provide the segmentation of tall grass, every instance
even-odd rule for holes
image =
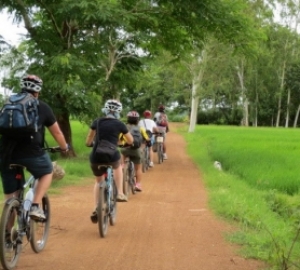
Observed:
[[[298,194],[299,180],[299,168],[297,159],[300,154],[298,129],[250,128],[215,126],[197,126],[194,133],[187,133],[186,130],[181,130],[188,143],[188,152],[198,165],[203,175],[204,182],[209,191],[209,203],[216,213],[237,225],[239,230],[227,236],[233,241],[243,245],[242,253],[248,257],[262,259],[275,269],[300,269],[300,240],[298,239],[300,215],[300,198]],[[221,162],[223,170],[219,171],[214,168],[213,164],[215,160]]]

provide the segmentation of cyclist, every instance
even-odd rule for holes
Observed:
[[[168,119],[168,118],[165,112],[165,106],[163,105],[159,105],[158,110],[159,111],[155,113],[154,117],[153,121],[154,120],[158,128],[159,132],[165,133],[164,134],[164,138],[163,147],[164,157],[165,161],[167,159],[166,146],[166,133],[169,132]]]
[[[0,140],[1,166],[1,175],[3,188],[6,199],[15,196],[19,188],[19,183],[16,171],[9,168],[9,164],[22,164],[35,177],[39,179],[36,188],[31,208],[29,214],[30,218],[40,220],[45,218],[44,212],[39,206],[52,181],[53,167],[52,162],[48,154],[42,148],[44,144],[45,126],[63,151],[67,152],[69,148],[57,122],[54,114],[50,106],[43,101],[39,100],[39,129],[37,133],[29,136],[22,137],[22,140],[14,139],[3,135]],[[28,75],[21,79],[21,92],[28,92],[36,98],[39,98],[39,94],[42,89],[42,81],[37,75]]]
[[[86,146],[90,147],[93,146],[93,149],[90,155],[90,165],[93,173],[96,178],[93,191],[94,195],[95,211],[92,212],[91,219],[93,223],[97,223],[97,215],[96,208],[98,203],[99,191],[99,183],[104,180],[104,174],[107,170],[103,167],[99,167],[99,165],[111,165],[113,169],[113,173],[118,192],[117,199],[118,202],[125,202],[129,201],[123,192],[123,176],[122,167],[120,161],[120,154],[117,148],[120,133],[124,134],[126,139],[129,144],[133,144],[133,139],[132,135],[128,131],[126,125],[119,120],[122,109],[122,104],[116,100],[110,99],[106,101],[104,108],[103,107],[102,111],[105,115],[105,117],[98,118],[93,121],[90,127],[86,140]],[[93,154],[95,151],[99,140],[106,140],[116,146],[116,150],[114,154],[108,160],[106,156],[96,158]],[[98,129],[99,134],[96,133]]]
[[[147,132],[148,136],[150,135],[151,141],[151,147],[149,147],[149,150],[150,162],[149,166],[152,167],[154,166],[153,159],[153,151],[152,146],[155,140],[155,136],[152,134],[158,132],[158,129],[155,122],[151,119],[152,115],[151,111],[147,110],[143,113],[144,118],[139,121],[138,125],[146,129],[146,131],[150,131],[151,132]]]
[[[125,156],[129,156],[131,160],[134,164],[136,177],[136,185],[135,187],[136,191],[142,191],[141,180],[142,182],[142,165],[141,167],[143,153],[142,152],[142,145],[141,147],[137,149],[125,148],[121,148],[121,152],[124,160]],[[139,129],[141,135],[143,140],[145,141],[147,145],[151,146],[151,142],[150,139],[147,134],[145,129],[143,127],[139,127],[138,126],[139,118],[139,114],[135,111],[130,111],[127,115],[127,126],[129,130],[133,127],[138,127]],[[125,137],[126,138],[121,138],[121,141],[123,141],[123,144],[128,144],[127,138]]]

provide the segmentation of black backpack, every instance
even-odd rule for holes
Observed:
[[[137,126],[133,125],[129,125],[127,126],[129,130],[129,131],[133,137],[133,143],[131,147],[131,149],[136,149],[140,148],[140,147],[142,144],[143,140],[142,135],[140,131],[140,128]]]
[[[38,123],[39,115],[38,111],[39,101],[30,93],[23,92],[18,94],[12,94],[4,104],[0,112],[0,134],[5,135],[11,137],[20,137],[27,136],[34,133],[38,132]]]

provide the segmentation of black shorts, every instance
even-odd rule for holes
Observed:
[[[117,161],[108,163],[94,164],[92,164],[90,165],[93,172],[94,176],[98,177],[103,175],[106,171],[106,167],[104,166],[110,165],[108,166],[112,166],[113,169],[117,169],[120,165],[120,160]]]
[[[45,175],[52,173],[53,169],[53,167],[52,162],[48,153],[45,153],[41,156],[28,158],[16,159],[12,159],[10,163],[11,164],[18,164],[22,165],[27,168],[27,169],[35,178],[39,178]],[[5,194],[9,194],[13,193],[19,189],[20,182],[16,177],[17,172],[16,169],[12,169],[8,167],[5,167],[1,168],[1,176],[3,188]]]

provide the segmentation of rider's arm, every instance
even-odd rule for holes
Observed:
[[[48,129],[51,134],[58,144],[60,148],[64,151],[67,151],[69,148],[67,144],[63,134],[57,122],[54,123],[54,124],[48,127]]]
[[[123,134],[124,140],[125,138],[126,143],[130,145],[133,144],[133,138],[130,132],[125,133],[127,134]]]
[[[93,145],[94,139],[96,132],[96,130],[90,129],[86,138],[86,143],[85,141],[86,146],[90,147],[91,146]]]
[[[150,139],[147,133],[145,128],[144,127],[140,127],[140,131],[144,140],[147,141],[151,140]]]

